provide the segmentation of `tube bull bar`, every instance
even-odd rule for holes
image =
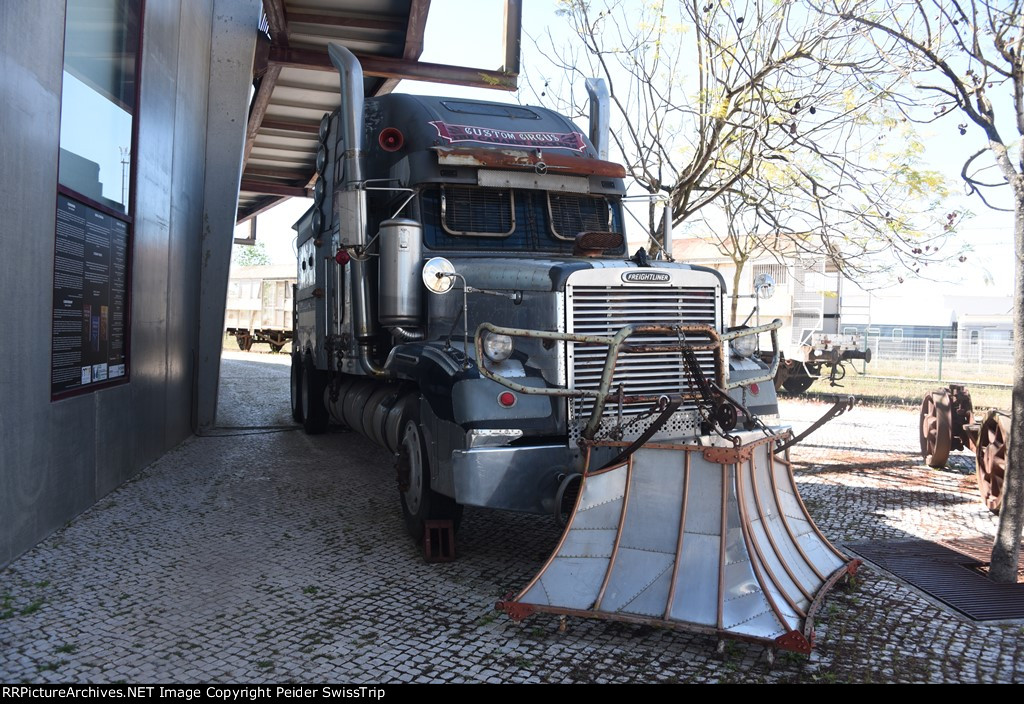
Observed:
[[[613,336],[586,335],[496,326],[485,322],[478,326],[474,336],[474,343],[479,370],[482,375],[518,393],[575,398],[589,397],[596,400],[582,435],[587,440],[593,439],[599,427],[608,401],[612,399],[622,403],[656,403],[662,395],[623,395],[612,389],[614,371],[620,354],[697,351],[712,351],[715,364],[715,385],[726,390],[753,383],[773,381],[780,361],[777,332],[783,322],[777,319],[764,325],[721,333],[711,326],[704,324],[626,325]],[[574,343],[593,346],[605,345],[608,349],[598,388],[593,390],[562,387],[530,387],[498,375],[487,369],[482,346],[485,333],[498,334],[516,337]],[[772,348],[772,360],[769,368],[764,374],[734,382],[728,382],[725,346],[729,341],[765,332],[770,333]],[[634,343],[628,340],[635,335],[655,335],[674,336],[677,341],[660,344]],[[701,395],[696,388],[681,394],[684,400],[699,399]],[[708,342],[691,342],[688,337],[708,337]]]

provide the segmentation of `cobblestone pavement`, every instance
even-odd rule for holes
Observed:
[[[782,654],[769,668],[762,646],[733,642],[716,655],[714,638],[647,627],[576,619],[561,633],[555,616],[537,615],[517,624],[491,608],[496,599],[525,583],[541,565],[560,535],[550,519],[467,509],[454,564],[425,564],[403,534],[390,457],[360,437],[340,430],[315,438],[273,426],[287,426],[287,356],[227,354],[223,366],[221,427],[210,436],[191,438],[0,572],[0,682],[336,681],[360,682],[1010,682],[1024,679],[1022,622],[981,625],[969,621],[878,569],[863,567],[854,589],[830,592],[818,616],[816,649],[810,657]],[[995,521],[977,499],[970,458],[957,459],[959,470],[933,471],[921,466],[915,453],[917,412],[859,407],[794,450],[802,496],[825,534],[838,544],[876,538],[963,537],[994,534]],[[786,400],[782,415],[800,429],[823,411],[820,404]]]

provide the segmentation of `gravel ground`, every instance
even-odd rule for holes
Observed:
[[[816,622],[816,648],[809,657],[782,653],[770,667],[760,645],[731,642],[717,655],[714,637],[576,618],[560,631],[557,616],[537,615],[517,623],[492,610],[495,600],[524,584],[543,563],[560,536],[551,519],[467,509],[454,564],[425,564],[403,533],[390,456],[360,437],[339,429],[315,438],[290,429],[287,394],[288,356],[227,353],[223,362],[220,426],[208,436],[191,438],[0,572],[0,680],[7,682],[469,682],[1012,682],[1024,679],[1021,621],[981,624],[970,621],[879,569],[864,566],[853,586],[830,592]],[[978,501],[971,459],[964,454],[946,471],[929,470],[919,463],[915,411],[859,407],[817,434],[793,453],[801,494],[822,531],[839,546],[863,540],[994,535],[995,520]],[[822,413],[823,404],[786,400],[782,416],[799,429]]]

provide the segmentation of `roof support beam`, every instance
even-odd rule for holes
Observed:
[[[287,197],[270,196],[266,198],[258,200],[246,208],[238,210],[237,225],[264,212],[287,199]]]
[[[280,168],[269,166],[248,166],[245,171],[245,176],[263,176],[273,178],[278,178],[293,182],[301,181],[304,183],[308,181],[309,175],[309,171],[301,168],[296,163],[296,168]],[[311,171],[313,166],[309,166]]]
[[[429,10],[430,0],[412,0],[410,7],[408,22],[406,29],[406,39],[402,58],[406,60],[418,60],[423,50],[423,42],[427,17]],[[387,78],[377,91],[377,95],[383,95],[391,93],[397,86],[400,80],[399,78]]]
[[[253,99],[248,120],[243,160],[243,167],[247,163],[259,130],[263,122],[276,83],[281,73],[281,65],[270,63],[260,81],[258,89]]]
[[[307,24],[393,31],[401,31],[405,28],[405,24],[402,20],[371,19],[340,15],[331,15],[318,13],[298,12],[293,12],[288,18],[292,24]],[[422,0],[414,0],[415,3]]]
[[[364,76],[418,80],[511,91],[517,88],[517,75],[498,71],[413,61],[361,54],[355,54],[362,65]],[[334,71],[326,52],[304,49],[291,49],[280,47],[271,47],[269,60],[272,65],[328,71]]]
[[[504,34],[503,38],[504,52],[504,59],[503,72],[517,76],[520,71],[520,60],[522,17],[522,0],[506,0],[504,18]]]
[[[288,19],[284,5],[284,0],[263,0],[264,11],[267,17],[271,38],[274,45],[288,47]]]
[[[290,185],[279,183],[275,183],[243,178],[240,183],[240,192],[287,197],[308,197],[308,191],[302,186]]]
[[[263,128],[287,131],[307,134],[318,135],[319,131],[319,123],[300,122],[281,119],[265,118],[262,122]]]

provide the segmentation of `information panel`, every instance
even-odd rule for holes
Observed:
[[[58,193],[54,275],[51,371],[51,393],[55,397],[120,381],[127,375],[126,338],[126,302],[128,239],[128,223]]]

